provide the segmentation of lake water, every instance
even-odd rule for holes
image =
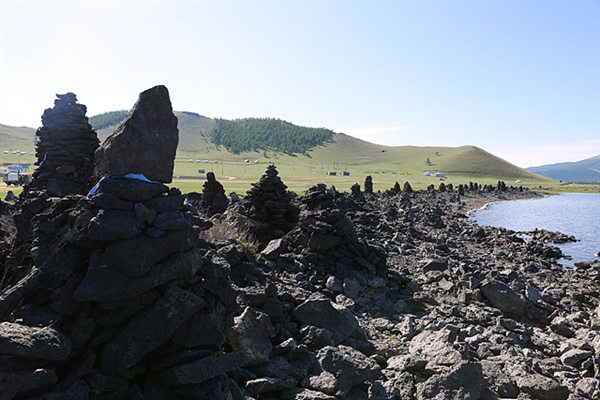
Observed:
[[[579,240],[573,243],[557,244],[550,244],[561,249],[565,255],[571,258],[558,260],[564,265],[571,266],[578,261],[599,259],[596,255],[600,251],[600,194],[573,194],[572,193],[549,196],[541,199],[510,201],[492,204],[484,209],[474,212],[471,217],[476,223],[482,226],[500,227],[516,231],[531,231],[536,228],[560,232],[568,235],[572,235]]]

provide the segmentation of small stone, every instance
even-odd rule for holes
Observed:
[[[234,353],[217,354],[200,359],[196,361],[176,366],[168,369],[160,374],[160,380],[166,385],[182,385],[194,383],[201,383],[209,379],[235,370],[244,365],[244,356],[243,352],[232,352]]]

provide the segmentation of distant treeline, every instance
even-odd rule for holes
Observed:
[[[89,122],[92,126],[94,130],[98,131],[109,127],[118,125],[123,122],[128,112],[127,110],[120,110],[118,111],[113,111],[93,116],[89,118]]]
[[[297,126],[279,119],[265,118],[246,118],[233,120],[215,119],[215,125],[207,132],[211,141],[217,146],[222,145],[230,152],[236,154],[242,152],[260,150],[271,150],[289,154],[304,153],[317,146],[324,144],[333,137],[334,132],[324,128],[313,128]]]

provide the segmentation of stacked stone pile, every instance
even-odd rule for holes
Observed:
[[[61,197],[72,195],[87,193],[94,183],[95,152],[99,145],[99,141],[86,116],[86,106],[77,103],[76,94],[70,93],[57,95],[53,108],[46,109],[42,116],[43,126],[36,131],[36,152],[38,168],[33,172],[33,181],[25,187],[20,197],[20,202],[14,211],[13,220],[17,233],[12,249],[6,259],[6,267],[10,272],[7,282],[13,283],[24,277],[26,268],[20,266],[32,264],[30,252],[33,239],[33,222],[45,217],[39,215],[47,213],[47,208]]]
[[[32,189],[45,189],[49,195],[58,197],[87,191],[93,179],[94,161],[94,155],[99,143],[96,133],[88,122],[86,115],[86,106],[77,103],[76,95],[72,93],[57,95],[53,108],[46,109],[42,116],[43,126],[36,131],[36,154],[38,167],[33,175]]]
[[[208,172],[206,176],[207,180],[204,182],[201,199],[201,206],[206,213],[210,216],[217,214],[221,214],[226,211],[228,204],[228,199],[225,193],[225,191],[221,183],[217,181],[213,172]]]
[[[241,212],[248,217],[255,221],[252,228],[252,232],[258,240],[265,242],[283,236],[286,232],[290,231],[298,220],[299,212],[298,206],[292,203],[292,195],[287,191],[287,187],[278,175],[275,165],[269,165],[267,169],[258,182],[252,184],[251,189],[247,191],[247,195],[243,200]]]
[[[230,368],[241,366],[241,355],[233,354],[222,360],[216,350],[222,347],[225,332],[232,323],[234,302],[230,293],[226,305],[206,293],[212,291],[222,296],[232,286],[215,282],[224,274],[203,255],[207,250],[199,238],[199,230],[209,227],[184,201],[184,196],[162,184],[127,178],[111,177],[101,180],[95,194],[87,198],[67,198],[53,204],[47,216],[37,222],[33,254],[34,265],[26,277],[3,293],[1,304],[3,323],[0,329],[0,352],[3,358],[0,377],[4,399],[42,394],[42,398],[90,398],[94,396],[117,398],[160,398],[173,390],[161,386],[163,381],[171,385],[182,385],[182,369],[191,368],[196,372],[210,375],[214,371],[188,365],[188,361],[210,356]],[[28,346],[24,340],[33,341]]]
[[[387,275],[386,253],[379,247],[368,243],[357,235],[352,222],[335,202],[342,197],[333,189],[327,189],[323,183],[309,189],[300,200],[301,206],[300,220],[295,228],[282,238],[272,241],[262,254],[277,263],[278,267],[288,272],[295,271],[303,275],[311,282],[324,289],[336,294],[342,294],[353,300],[358,300],[359,294],[367,295],[367,291],[359,293],[360,281],[368,279],[371,286],[371,295],[378,299],[382,298],[382,293],[374,294],[384,288]]]

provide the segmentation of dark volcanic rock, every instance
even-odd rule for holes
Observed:
[[[537,374],[531,374],[521,378],[517,381],[517,385],[526,393],[527,393],[536,399],[555,400],[566,400],[569,396],[569,392],[567,388],[559,384],[556,380]]]
[[[115,176],[102,178],[98,184],[98,193],[100,194],[104,193],[116,196],[118,198],[130,202],[140,202],[152,199],[161,194],[168,192],[168,187],[158,182],[149,182],[139,179]]]
[[[62,333],[49,327],[39,328],[26,326],[8,322],[2,322],[0,325],[0,355],[5,356],[15,356],[28,359],[49,360],[63,360],[69,357],[71,350],[71,343]]]
[[[36,153],[38,167],[33,175],[33,181],[30,186],[33,189],[45,189],[52,196],[65,196],[69,194],[86,192],[92,185],[94,165],[94,155],[99,143],[96,133],[88,122],[86,115],[86,106],[77,103],[76,95],[72,93],[57,95],[53,108],[46,109],[42,117],[43,126],[37,130],[36,135],[38,139]]]
[[[242,212],[248,217],[258,222],[251,227],[251,233],[255,235],[258,239],[267,243],[271,240],[277,238],[290,231],[298,220],[300,211],[298,206],[292,203],[291,193],[287,192],[287,187],[278,175],[275,165],[269,165],[267,169],[258,182],[252,184],[252,188],[247,191],[247,195],[242,202]]]
[[[346,307],[333,303],[324,296],[315,295],[311,297],[297,307],[294,311],[294,317],[306,325],[313,325],[325,329],[329,331],[334,344],[338,344],[354,335],[360,335],[361,331],[358,322],[351,312]]]
[[[206,212],[210,216],[223,213],[227,209],[228,203],[228,199],[225,193],[225,191],[221,183],[217,181],[213,172],[208,172],[206,176],[207,179],[203,186],[201,201],[201,206]]]
[[[201,383],[220,375],[237,369],[244,365],[244,357],[242,352],[235,352],[224,354],[216,354],[196,361],[181,365],[165,370],[160,376],[161,381],[169,385],[181,385],[193,383]]]
[[[131,277],[118,269],[104,264],[96,258],[92,259],[88,270],[81,284],[74,294],[75,299],[79,301],[89,301],[104,302],[119,301],[132,298],[158,286],[169,282],[175,279],[191,280],[202,265],[202,259],[198,249],[193,249],[186,252],[176,254],[171,258],[156,264],[146,273],[139,277]]]
[[[246,362],[248,365],[265,363],[268,362],[272,349],[270,338],[275,335],[275,331],[267,315],[261,312],[254,311],[250,308],[246,308],[242,314],[234,319],[234,325],[229,334],[228,341],[234,351],[243,351]]]
[[[309,379],[309,387],[316,389],[325,389],[322,391],[329,391],[328,387],[333,387],[330,393],[343,398],[349,393],[352,387],[376,380],[382,376],[381,369],[375,361],[356,350],[347,346],[341,345],[336,347],[330,346],[323,348],[317,352],[317,359],[323,371],[322,376]],[[321,386],[326,382],[326,386]]]
[[[493,306],[505,312],[521,316],[524,315],[525,311],[526,299],[521,295],[517,293],[504,283],[491,281],[482,284],[481,289],[482,294],[488,299]]]
[[[103,348],[101,356],[102,369],[107,372],[121,372],[133,366],[141,360],[144,356],[169,340],[178,327],[196,312],[200,310],[204,304],[203,300],[191,293],[173,286],[155,304],[128,322]]]
[[[147,90],[141,93],[136,103],[127,116],[125,121],[110,135],[96,152],[96,176],[112,175],[123,176],[131,173],[136,174],[143,174],[146,178],[165,183],[172,182],[175,154],[178,143],[178,135],[177,118],[173,113],[168,91],[165,86],[160,85]]]
[[[426,382],[419,386],[417,394],[418,398],[427,399],[438,399],[475,400],[480,399],[481,390],[485,387],[485,382],[481,366],[476,363],[461,363],[447,372],[431,377]]]

